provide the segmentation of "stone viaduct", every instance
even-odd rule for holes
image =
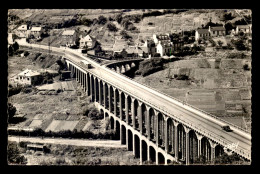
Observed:
[[[69,69],[74,77],[98,108],[100,112],[104,115],[104,119],[110,119],[110,129],[114,129],[118,133],[121,143],[126,145],[128,150],[133,152],[134,155],[140,159],[141,164],[145,161],[152,161],[158,164],[169,164],[175,161],[184,164],[194,164],[198,158],[203,157],[210,162],[223,153],[226,147],[249,161],[251,160],[251,135],[247,132],[238,128],[233,125],[223,121],[218,118],[190,106],[184,105],[164,94],[139,84],[108,68],[100,65],[86,57],[75,51],[67,50],[64,58]],[[220,125],[230,125],[234,133],[229,133],[222,130]],[[92,68],[87,68],[79,62],[84,58],[91,63]],[[39,46],[35,44],[30,44],[21,42],[19,45],[34,47],[38,48]],[[65,51],[61,48],[52,47],[53,50],[62,54]],[[238,148],[231,149],[229,144],[239,142]],[[48,47],[41,46],[41,48],[48,49]]]
[[[180,122],[156,109],[125,91],[116,87],[107,80],[98,77],[87,70],[68,59],[66,59],[68,69],[72,72],[73,76],[82,87],[86,93],[96,105],[104,116],[104,119],[110,119],[110,129],[114,129],[120,136],[120,140],[122,144],[126,144],[128,150],[133,152],[134,156],[140,158],[141,165],[145,161],[149,161],[156,162],[156,164],[169,164],[174,161],[185,164],[192,164],[201,157],[205,157],[206,161],[211,161],[224,152],[224,147],[219,144]],[[131,61],[127,62],[123,62],[108,65],[113,70],[119,73],[123,73],[136,65]]]

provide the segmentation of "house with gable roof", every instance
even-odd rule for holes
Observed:
[[[18,83],[22,84],[26,85],[24,84],[31,85],[36,85],[38,82],[41,76],[41,74],[39,72],[27,69],[23,71],[17,75],[17,79]]]
[[[251,34],[252,32],[252,25],[248,24],[250,25],[237,25],[236,28],[235,33],[238,34],[240,32],[248,33]]]
[[[80,36],[80,40],[79,43],[80,43],[79,47],[82,49],[87,46],[87,48],[92,49],[95,47],[96,43],[96,39],[89,35],[87,35],[84,37]]]
[[[211,36],[215,37],[220,36],[225,36],[226,34],[226,29],[222,26],[210,27],[209,25],[209,31],[211,35]]]
[[[70,47],[76,45],[76,31],[74,30],[65,30],[62,34],[62,45],[64,45],[68,47]]]

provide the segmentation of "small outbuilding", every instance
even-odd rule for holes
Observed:
[[[29,85],[34,85],[38,84],[39,80],[41,76],[41,74],[39,72],[30,70],[28,69],[24,70],[23,72],[19,73],[17,77],[18,83],[26,85],[26,84]]]

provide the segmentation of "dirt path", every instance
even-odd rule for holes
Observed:
[[[71,139],[53,138],[45,138],[27,137],[12,136],[8,136],[8,141],[13,141],[17,142],[26,141],[33,143],[38,143],[57,144],[69,145],[80,146],[88,146],[101,147],[105,147],[122,148],[126,148],[126,145],[121,145],[119,140],[94,140],[76,139]]]

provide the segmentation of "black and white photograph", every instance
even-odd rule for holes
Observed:
[[[252,116],[252,9],[246,9],[85,9],[79,9],[8,9],[7,20],[8,45],[7,60],[8,67],[7,86],[7,164],[11,166],[148,166],[232,165],[251,165],[252,144],[251,140]]]

